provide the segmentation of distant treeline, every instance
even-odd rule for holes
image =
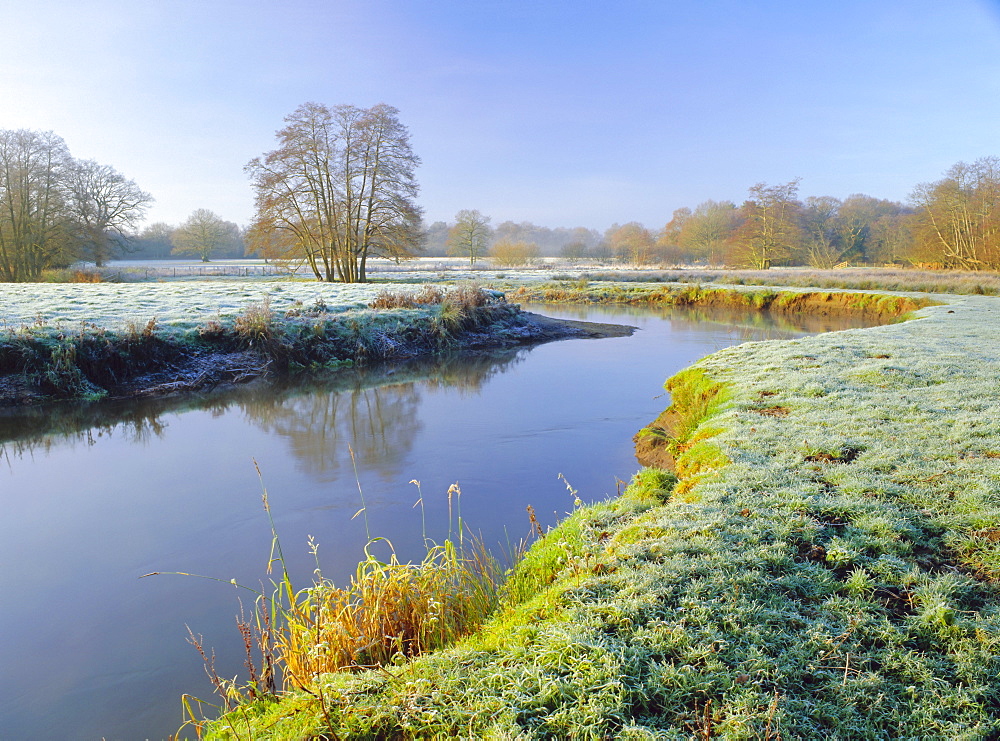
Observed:
[[[583,227],[554,228],[507,220],[491,228],[490,217],[473,210],[460,210],[453,225],[439,220],[419,228],[419,209],[406,198],[401,222],[376,233],[373,218],[364,221],[368,243],[344,247],[361,266],[343,279],[362,280],[365,257],[466,255],[472,264],[488,256],[494,266],[529,264],[542,254],[570,260],[669,266],[686,264],[764,269],[778,265],[807,265],[823,269],[847,263],[913,265],[967,270],[1000,269],[1000,157],[985,157],[970,164],[957,163],[938,181],[917,185],[906,204],[858,194],[842,200],[827,196],[799,198],[799,179],[776,185],[757,183],[742,204],[713,200],[675,210],[661,229],[649,228],[637,222],[613,225],[603,233]],[[360,230],[332,223],[313,235],[311,219],[297,220],[302,233],[276,227],[265,231],[260,215],[250,231],[199,208],[180,226],[158,223],[136,230],[153,198],[110,166],[72,158],[63,140],[51,132],[0,129],[0,281],[39,281],[44,270],[83,260],[101,265],[110,258],[160,259],[195,255],[203,260],[249,256],[316,257],[316,239],[336,240]],[[395,119],[395,109],[382,106],[367,110],[341,106],[332,111],[309,103],[295,115],[322,113],[380,123],[382,135],[405,142],[405,131]],[[268,169],[256,187],[273,187]],[[258,204],[277,206],[258,192]],[[411,169],[415,161],[411,153],[404,164]],[[334,279],[341,273],[329,272],[324,279]],[[415,182],[406,193],[415,194]]]
[[[534,224],[530,222],[515,222],[507,220],[501,223],[491,230],[490,245],[505,241],[512,242],[526,242],[535,246],[539,254],[549,256],[558,256],[567,252],[584,254],[588,251],[598,250],[604,241],[604,237],[599,231],[582,227],[563,227],[551,228]],[[449,247],[449,237],[456,224],[436,221],[425,227],[424,233],[424,254],[428,256],[442,256],[453,254],[454,250]]]
[[[967,270],[1000,269],[1000,158],[990,157],[953,166],[940,181],[916,186],[907,204],[856,193],[842,200],[828,196],[799,197],[799,180],[777,185],[759,183],[750,188],[746,200],[739,205],[729,201],[706,201],[692,208],[677,208],[662,229],[651,229],[637,222],[615,224],[603,232],[583,227],[546,227],[527,222],[504,221],[487,229],[483,257],[496,253],[497,259],[513,245],[528,246],[521,251],[530,258],[540,255],[575,261],[653,265],[702,265],[762,268],[781,265],[804,265],[826,269],[843,263],[914,265]],[[176,227],[160,223],[149,226],[120,249],[125,258],[160,259],[177,258]],[[435,221],[424,227],[421,254],[428,256],[469,255],[466,248],[456,248],[457,223]],[[212,258],[237,258],[245,256],[243,232],[227,221],[232,236],[211,253]]]
[[[551,229],[528,223],[504,222],[489,233],[486,254],[512,242],[528,245],[536,254],[555,255],[568,259],[648,265],[710,265],[763,269],[779,265],[805,265],[825,269],[846,263],[907,265],[966,270],[1000,269],[1000,158],[986,157],[969,164],[957,163],[941,180],[916,186],[907,204],[856,193],[843,200],[828,196],[799,198],[799,179],[775,186],[760,182],[749,189],[748,197],[740,206],[730,201],[706,201],[693,208],[677,208],[662,229],[651,229],[637,222],[613,225],[602,234],[585,228]],[[430,255],[454,254],[456,226],[437,221],[428,227],[425,248]]]
[[[842,200],[828,196],[799,197],[799,180],[777,185],[755,184],[742,204],[708,200],[692,208],[677,208],[663,227],[655,230],[637,222],[615,224],[603,232],[583,227],[546,227],[527,222],[505,221],[487,230],[483,257],[493,255],[499,263],[515,264],[518,258],[504,259],[513,246],[520,246],[526,263],[538,255],[560,257],[569,261],[654,265],[700,265],[763,268],[781,265],[805,265],[824,269],[843,264],[888,264],[968,270],[1000,269],[1000,158],[986,157],[969,164],[957,163],[938,181],[916,186],[907,204],[856,193]],[[113,240],[122,258],[165,259],[178,256],[178,227],[160,223],[151,225],[129,240]],[[424,227],[421,254],[426,256],[469,255],[464,248],[456,249],[457,222],[435,221]],[[212,258],[236,258],[254,254],[245,247],[242,229],[225,221],[229,236],[210,253]]]

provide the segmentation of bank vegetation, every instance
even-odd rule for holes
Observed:
[[[144,321],[127,321],[118,329],[87,322],[69,327],[43,320],[8,327],[0,335],[0,405],[22,405],[62,399],[96,400],[106,397],[150,396],[204,389],[295,372],[321,371],[388,360],[403,361],[449,352],[483,350],[572,336],[588,336],[595,330],[570,323],[559,323],[521,311],[500,293],[468,284],[446,289],[427,287],[421,291],[383,289],[362,307],[328,307],[321,298],[309,305],[296,300],[277,311],[268,295],[228,317],[207,317],[192,327],[160,326],[154,317]]]

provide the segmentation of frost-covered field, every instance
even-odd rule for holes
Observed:
[[[283,279],[215,279],[206,280],[182,280],[163,282],[123,283],[70,283],[0,284],[0,328],[12,329],[37,323],[63,326],[67,329],[78,329],[83,321],[110,329],[120,329],[126,322],[145,323],[155,317],[158,326],[178,330],[192,329],[208,320],[231,318],[250,305],[269,298],[274,312],[283,313],[300,302],[307,307],[321,300],[330,310],[354,308],[368,303],[386,284],[345,284]],[[397,288],[416,290],[415,282],[452,283],[466,281],[489,281],[497,277],[492,272],[450,271],[440,278],[426,273],[403,272],[390,274],[393,279],[413,282]],[[508,272],[503,274],[509,279],[528,278],[540,280],[549,278],[549,274]]]
[[[938,472],[941,461],[948,461],[949,476],[974,467],[978,472],[970,488],[989,486],[1000,505],[1000,460],[982,457],[984,450],[1000,451],[1000,298],[950,295],[946,305],[923,308],[914,321],[866,329],[837,332],[790,341],[751,343],[716,353],[697,364],[715,379],[733,384],[741,398],[758,399],[765,392],[767,405],[789,407],[787,417],[761,416],[740,403],[712,422],[730,430],[714,440],[738,452],[729,471],[739,478],[770,476],[774,470],[795,469],[795,459],[814,449],[826,450],[849,445],[865,450],[854,466],[842,468],[843,472],[878,472],[891,462]],[[748,427],[753,427],[752,445],[747,442]],[[739,463],[747,455],[749,469]]]
[[[382,287],[373,284],[353,285],[290,281],[275,281],[217,280],[183,281],[158,283],[38,284],[0,284],[0,326],[14,328],[39,322],[76,329],[83,321],[113,330],[130,321],[144,324],[155,317],[158,325],[182,330],[191,329],[208,320],[230,318],[250,305],[269,297],[275,312],[286,312],[298,301],[308,306],[321,299],[330,309],[354,307],[369,302]]]

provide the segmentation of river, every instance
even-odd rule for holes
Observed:
[[[215,702],[200,656],[188,642],[187,626],[216,652],[216,669],[227,678],[242,672],[242,645],[234,623],[240,589],[218,581],[171,575],[138,578],[149,572],[190,572],[257,587],[264,576],[272,537],[260,497],[265,486],[288,565],[299,587],[307,584],[316,565],[306,540],[313,535],[324,575],[342,583],[350,576],[370,535],[390,538],[400,558],[420,558],[423,533],[417,498],[425,502],[426,535],[440,541],[448,533],[447,489],[459,484],[463,520],[499,549],[529,533],[526,506],[532,505],[545,525],[553,524],[574,506],[561,475],[589,502],[613,496],[638,468],[630,438],[669,403],[661,388],[665,378],[710,352],[747,340],[784,338],[847,327],[845,321],[804,317],[799,323],[700,311],[551,306],[529,308],[553,316],[638,326],[633,337],[566,341],[487,355],[347,372],[282,386],[260,384],[196,396],[139,402],[57,406],[0,415],[0,595],[0,739],[161,739],[178,730],[183,692]]]

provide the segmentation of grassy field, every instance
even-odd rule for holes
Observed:
[[[485,628],[451,648],[378,670],[320,675],[308,690],[243,706],[205,729],[209,738],[816,738],[996,738],[1000,731],[1000,328],[997,300],[969,295],[921,310],[914,321],[793,340],[750,343],[715,353],[668,382],[673,402],[665,424],[642,433],[675,460],[677,477],[651,467],[640,472],[621,499],[581,508],[531,549],[510,580],[502,606]]]
[[[779,289],[768,287],[636,282],[590,282],[582,279],[577,281],[550,281],[506,286],[510,300],[549,303],[590,303],[656,306],[700,307],[742,311],[751,314],[766,312],[773,315],[834,314],[874,317],[890,321],[935,302],[925,296],[916,294],[888,294],[839,290],[814,291],[802,289]]]
[[[318,301],[332,309],[361,308],[374,298],[382,286],[371,284],[330,284],[280,279],[255,280],[215,279],[207,280],[141,283],[49,284],[5,284],[2,289],[4,301],[0,304],[0,326],[9,329],[36,324],[44,324],[77,331],[84,322],[107,329],[122,329],[129,322],[145,324],[152,318],[163,329],[189,332],[208,321],[232,319],[249,305],[268,299],[274,312],[286,313],[291,309],[314,306]]]
[[[530,282],[558,279],[622,282],[693,283],[728,285],[747,285],[854,290],[883,290],[962,294],[1000,295],[1000,273],[986,271],[926,270],[897,267],[851,267],[828,270],[799,267],[758,270],[704,267],[662,268],[582,263],[549,257],[529,266],[498,269],[485,260],[471,270],[466,260],[454,258],[422,258],[397,264],[390,261],[372,261],[370,278],[373,282],[488,281],[512,280]],[[279,275],[308,279],[308,271],[301,268],[291,271],[254,259],[213,261],[209,264],[171,260],[147,261],[119,261],[100,269],[92,268],[82,271],[92,276],[97,274],[105,279],[124,281],[158,280],[174,276],[195,279],[201,276],[245,275],[245,279]],[[55,271],[51,279],[69,279],[74,271]]]

